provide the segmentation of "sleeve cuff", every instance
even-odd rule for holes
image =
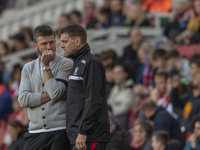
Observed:
[[[87,135],[87,133],[82,131],[80,131],[80,134],[85,135]]]

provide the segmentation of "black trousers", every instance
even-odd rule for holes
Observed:
[[[94,143],[86,143],[87,149],[88,150],[105,150],[108,143],[92,142]],[[71,145],[71,150],[78,150],[76,147],[76,145]]]
[[[69,140],[67,136],[66,130],[59,130],[57,131],[41,133],[28,133],[25,137],[26,143],[25,141],[24,150],[70,150],[70,144]]]

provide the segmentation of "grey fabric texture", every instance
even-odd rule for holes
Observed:
[[[63,83],[56,80],[56,79],[60,79],[68,81],[69,74],[73,65],[73,61],[69,59],[63,57],[56,54],[54,60],[50,63],[50,67],[54,78],[49,80],[43,84],[40,67],[40,56],[35,60],[31,62],[26,64],[23,68],[22,73],[18,100],[21,107],[27,108],[28,116],[30,121],[29,126],[29,130],[47,129],[66,126],[66,99],[60,99],[66,91],[66,85]],[[47,103],[41,104],[41,98],[42,92],[47,92],[51,98]]]

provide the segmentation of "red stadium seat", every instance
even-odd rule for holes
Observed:
[[[193,55],[197,53],[200,53],[200,45],[198,44],[194,44],[190,45],[184,45],[178,46],[176,47],[180,55],[184,57],[189,58]]]

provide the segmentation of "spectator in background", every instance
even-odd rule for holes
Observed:
[[[81,23],[81,26],[87,29],[89,28],[91,23],[93,22],[94,17],[95,13],[94,15],[95,9],[95,4],[92,2],[88,2],[90,1],[84,3],[84,8],[83,15],[84,17]]]
[[[171,17],[169,18],[168,23],[165,28],[164,33],[168,38],[168,39],[173,41],[174,43],[175,41],[175,37],[185,30],[187,26],[187,24],[190,18],[190,14],[188,9],[187,8],[186,2],[177,2],[174,10],[172,13]]]
[[[104,51],[98,55],[98,59],[100,60],[104,67],[111,64],[115,64],[115,63],[117,56],[115,52],[113,51],[115,50],[107,50],[105,51]]]
[[[168,74],[164,72],[158,72],[160,73],[156,73],[154,78],[155,84],[155,88],[150,91],[150,99],[154,101],[158,106],[163,106],[164,108],[168,105],[169,101],[169,93],[167,91],[167,84]]]
[[[142,45],[144,44],[141,44],[141,46],[139,50],[138,51],[137,55],[139,59],[141,64],[140,68],[137,73],[136,81],[137,85],[134,86],[134,92],[142,97],[145,97],[149,95],[149,91],[150,87],[154,86],[155,83],[154,82],[155,69],[152,66],[152,54],[153,50],[150,51],[150,46],[147,42],[147,44],[144,48]]]
[[[193,79],[193,77],[196,73],[200,72],[200,54],[194,54],[190,59],[190,73],[192,77]]]
[[[120,122],[116,122],[116,120],[118,121],[115,117],[111,115],[111,113],[109,114],[110,122],[110,135],[111,139],[110,140],[110,144],[109,142],[106,148],[106,150],[129,150],[129,144],[127,139],[128,139],[126,131],[119,127],[120,126],[121,126]]]
[[[131,43],[131,44],[125,47],[123,53],[122,57],[118,59],[119,63],[122,63],[127,66],[129,78],[133,79],[135,82],[136,75],[140,65],[140,63],[137,56],[137,51],[141,43],[143,38],[141,33],[140,29],[136,28],[133,28],[130,32],[129,39]]]
[[[145,67],[149,65],[149,55],[150,49],[151,47],[149,42],[147,41],[143,41],[137,52],[137,56],[140,62],[140,64],[141,64],[139,69],[137,73],[136,80],[136,84],[143,84],[143,74]],[[149,85],[148,85],[144,83],[144,84],[147,88]]]
[[[193,4],[192,6],[193,10],[190,10],[190,21],[188,22],[186,30],[185,30],[180,34],[176,37],[176,42],[181,43],[181,44],[184,43],[188,44],[189,43],[199,43],[200,37],[200,27],[199,29],[200,25],[200,1],[198,0],[193,0]]]
[[[6,9],[8,1],[9,0],[0,0],[0,14],[1,16],[1,12],[5,9]]]
[[[11,78],[9,82],[9,88],[11,91],[11,96],[14,98],[18,96],[19,92],[19,88],[21,77],[22,66],[20,64],[16,64],[13,68],[13,70]]]
[[[191,121],[193,117],[194,116],[200,114],[200,108],[199,110],[200,106],[200,72],[198,73],[193,77],[192,82],[192,93],[189,99],[187,100],[189,100],[186,104],[184,108],[184,117],[189,119],[189,121]],[[189,117],[188,115],[189,113]]]
[[[141,9],[141,5],[137,4],[132,4],[134,5],[129,6],[127,17],[125,23],[127,25],[133,27],[149,26],[150,26],[148,21],[146,17],[144,12]]]
[[[109,64],[105,66],[105,70],[106,84],[106,97],[108,98],[109,95],[111,90],[112,89],[114,85],[113,76],[113,72],[114,64]]]
[[[71,23],[70,16],[69,14],[61,14],[58,20],[58,26],[57,24],[58,28],[59,29],[60,29],[66,26]]]
[[[8,133],[12,136],[13,141],[10,146],[9,149],[10,150],[23,150],[23,149],[25,142],[25,136],[26,132],[27,132],[25,128],[20,122],[16,120],[13,120],[7,124],[7,129]]]
[[[3,41],[0,41],[0,57],[7,56],[5,55],[9,54],[10,51],[7,43]]]
[[[79,11],[75,10],[73,11],[69,14],[71,22],[71,23],[80,24],[81,24],[81,19],[82,21],[81,14]]]
[[[123,26],[125,22],[126,18],[122,13],[123,1],[121,0],[111,0],[110,4],[110,8],[111,12],[109,20],[110,18],[111,22],[111,26]]]
[[[11,77],[11,73],[5,69],[5,66],[3,62],[0,62],[0,83],[6,84],[7,85]]]
[[[10,91],[9,90],[5,84],[0,84],[0,120],[2,120],[7,121],[7,120],[9,116],[13,111],[12,104],[12,100],[10,95]]]
[[[160,130],[162,131],[158,131],[153,134],[152,139],[152,144],[151,144],[153,148],[153,150],[165,150],[165,146],[166,148],[168,141],[169,143],[170,137],[168,133],[169,132],[164,131]]]
[[[111,25],[111,23],[109,17],[109,9],[105,8],[101,8],[97,13],[96,18],[97,21],[96,22],[94,25],[94,28],[97,29],[105,29],[110,27]]]
[[[28,126],[29,121],[28,118],[27,114],[27,110],[26,108],[22,108],[19,103],[18,101],[18,97],[17,97],[15,98],[14,98],[13,102],[13,106],[14,110],[13,113],[11,113],[8,119],[8,122],[12,120],[17,120],[21,122],[24,126]]]
[[[153,66],[156,70],[156,72],[159,72],[166,71],[166,51],[162,49],[159,49],[155,50],[152,54],[152,62]]]
[[[163,108],[161,107],[157,107],[156,103],[154,101],[148,100],[149,101],[145,101],[142,106],[142,109],[146,118],[149,119],[154,126],[154,132],[161,130],[163,130],[167,131],[170,135],[171,139],[175,139],[179,141],[181,144],[183,141],[183,136],[180,129],[180,125],[177,119],[176,119],[171,115]]]
[[[171,90],[172,89],[168,89],[168,79],[169,77],[167,73],[165,72],[158,72],[160,73],[156,73],[154,78],[155,84],[155,88],[151,88],[149,91],[150,95],[149,99],[154,101],[158,106],[161,106],[167,110],[165,111],[168,111],[173,117],[178,118],[177,114],[174,113],[173,106],[171,102],[170,101],[169,93]]]
[[[106,8],[110,9],[110,2],[111,4],[110,0],[104,0],[104,2],[103,7]]]
[[[13,47],[12,52],[18,52],[27,48],[29,47],[26,45],[25,38],[23,35],[24,34],[18,33],[16,34],[15,35],[10,37],[10,38],[12,41],[12,43]]]
[[[200,146],[200,116],[195,116],[197,117],[194,117],[191,123],[191,134],[185,145],[184,150],[199,150]]]
[[[173,50],[166,53],[166,55],[167,69],[168,67],[169,71],[175,70],[179,71],[179,72],[181,76],[186,78],[189,83],[191,81],[190,68],[189,61],[186,59],[180,56],[177,50]]]
[[[28,47],[33,47],[33,42],[34,44],[33,39],[33,32],[31,28],[29,27],[22,27],[20,31],[23,36],[24,36],[26,45],[30,46]]]
[[[153,130],[151,125],[148,122],[144,121],[140,121],[134,126],[134,130],[132,134],[133,139],[139,146],[137,150],[153,150],[151,146],[151,138]]]
[[[112,89],[108,98],[108,104],[110,105],[114,116],[117,116],[118,118],[122,123],[122,124],[126,126],[127,119],[126,116],[129,110],[134,109],[132,110],[137,110],[137,106],[139,99],[139,97],[135,94],[133,92],[132,88],[133,84],[133,80],[131,79],[127,80],[128,74],[126,68],[122,65],[116,65],[113,69],[113,77],[115,85],[114,86]]]
[[[142,10],[147,12],[154,13],[158,12],[162,13],[166,13],[170,11],[172,8],[172,1],[170,0],[145,0],[142,5]]]
[[[191,92],[188,85],[184,82],[181,80],[181,76],[180,76],[178,71],[175,71],[171,72],[170,78],[171,82],[171,86],[172,88],[170,92],[170,101],[172,104],[174,108],[175,112],[175,113],[179,115],[179,118],[182,118],[183,110],[183,109],[185,105],[188,101],[190,97],[191,93]]]

